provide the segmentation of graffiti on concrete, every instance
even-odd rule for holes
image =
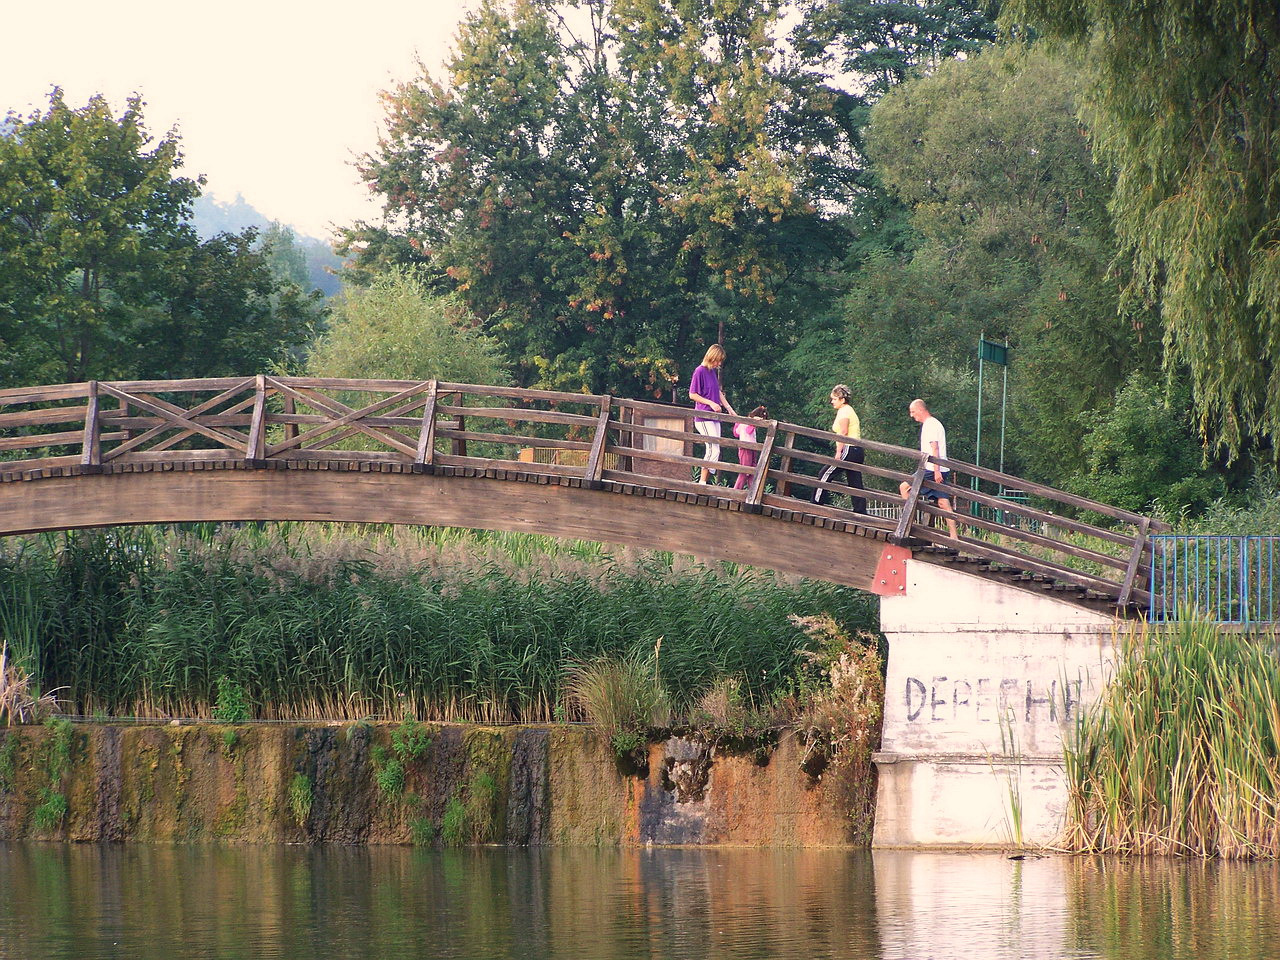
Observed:
[[[906,718],[908,722],[996,722],[1009,716],[1011,710],[1029,723],[1046,718],[1052,722],[1071,721],[1083,695],[1085,680],[1006,678],[983,677],[971,679],[934,676],[927,679],[908,677],[905,686]]]

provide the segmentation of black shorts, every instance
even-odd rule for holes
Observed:
[[[948,488],[952,485],[951,472],[947,471],[941,474],[941,483],[933,478],[932,473],[927,474],[920,490],[920,498],[936,504],[939,499],[951,500],[954,496]]]

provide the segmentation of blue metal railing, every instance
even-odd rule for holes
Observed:
[[[1150,537],[1151,552],[1149,619],[1153,622],[1178,620],[1194,611],[1216,622],[1231,624],[1264,624],[1277,622],[1277,596],[1274,587],[1274,575],[1280,550],[1280,536],[1184,535],[1155,535]]]

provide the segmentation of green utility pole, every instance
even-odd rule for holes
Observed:
[[[980,337],[978,347],[978,372],[977,437],[975,447],[975,464],[981,466],[982,411],[983,400],[984,364],[990,362],[999,365],[1003,370],[1000,434],[999,471],[1003,473],[1007,400],[1008,362],[1008,341],[1002,344],[987,340],[984,332]],[[976,490],[978,486],[978,478],[974,477],[972,481],[972,488]]]

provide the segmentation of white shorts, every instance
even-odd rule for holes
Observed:
[[[694,420],[695,430],[700,434],[709,438],[713,437],[719,439],[722,435],[720,421],[710,420]],[[721,447],[719,443],[705,442],[704,461],[715,463],[719,461]],[[715,473],[714,468],[710,472]]]

